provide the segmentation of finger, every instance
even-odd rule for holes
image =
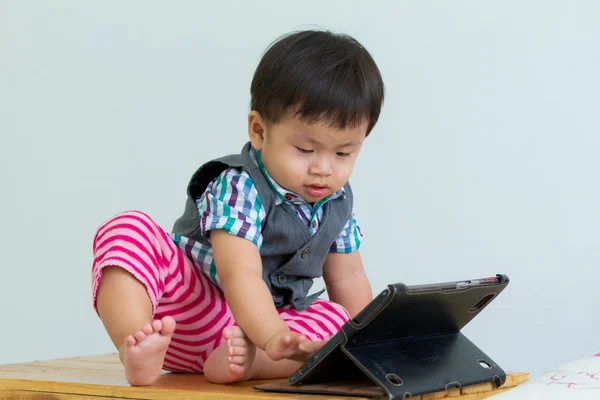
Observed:
[[[292,342],[292,336],[290,335],[286,335],[282,338],[281,343],[282,345],[286,347]]]
[[[292,343],[292,338],[288,335],[286,335],[279,339],[276,345],[276,347],[277,351],[282,352],[286,352],[290,347],[291,341]]]
[[[306,337],[305,337],[301,335],[295,335],[291,337],[289,342],[286,347],[286,350],[288,353],[290,355],[294,353],[302,352],[301,347],[300,347],[303,342],[306,341]]]
[[[300,350],[303,352],[310,354],[314,353],[324,346],[326,343],[326,341],[314,341],[308,340],[300,344]]]
[[[292,332],[289,336],[289,340],[287,344],[288,347],[298,347],[296,346],[307,338],[303,335],[297,334],[299,333]]]
[[[307,338],[305,335],[297,334],[293,336],[293,341],[297,342],[295,343],[300,343],[308,339]]]

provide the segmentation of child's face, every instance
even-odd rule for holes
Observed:
[[[264,165],[270,175],[279,185],[301,196],[309,203],[313,203],[339,190],[349,179],[366,134],[369,121],[364,121],[359,127],[340,130],[331,127],[327,124],[309,124],[299,119],[290,110],[277,124],[267,124],[257,111],[252,111],[249,116],[249,133],[253,147],[260,151]]]

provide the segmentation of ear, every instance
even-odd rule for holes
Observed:
[[[248,132],[250,140],[252,145],[256,150],[260,150],[263,148],[265,140],[267,130],[267,126],[266,122],[258,111],[253,110],[249,113],[248,118]]]

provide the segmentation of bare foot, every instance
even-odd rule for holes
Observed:
[[[250,379],[250,370],[256,355],[256,347],[246,336],[242,329],[237,326],[231,326],[223,329],[223,337],[227,342],[222,344],[210,354],[204,365],[204,374],[209,381],[215,383],[223,384],[246,380]]]
[[[284,359],[287,359],[304,362],[314,353],[326,344],[327,340],[321,341],[314,341],[310,340],[303,335],[293,332],[285,332],[274,335],[267,343],[265,351],[272,360],[277,361]]]
[[[156,320],[149,324],[144,325],[141,330],[127,337],[122,348],[126,379],[132,386],[140,386],[151,385],[159,375],[163,365],[165,355],[176,326],[175,320],[171,316],[166,316],[160,320]]]

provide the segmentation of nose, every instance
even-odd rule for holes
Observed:
[[[327,157],[322,156],[314,160],[309,169],[309,174],[316,175],[322,177],[329,177],[332,173],[332,166],[330,162]]]

